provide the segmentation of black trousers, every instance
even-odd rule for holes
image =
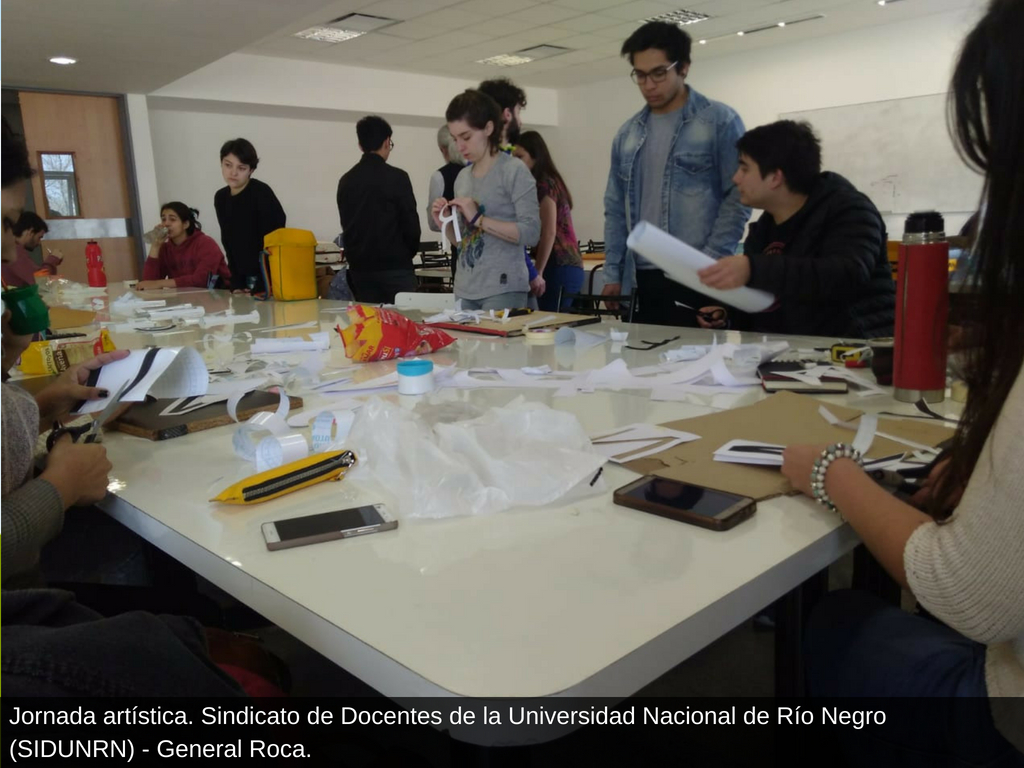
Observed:
[[[637,305],[634,315],[634,322],[647,324],[694,328],[700,328],[695,311],[677,306],[676,302],[687,304],[697,310],[707,306],[717,306],[721,303],[670,279],[659,269],[638,269],[636,273],[637,293]]]
[[[418,281],[413,269],[407,269],[355,272],[350,268],[348,272],[348,280],[353,295],[357,302],[371,304],[394,304],[396,292],[415,292],[418,287]]]

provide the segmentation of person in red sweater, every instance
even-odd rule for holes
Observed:
[[[39,247],[49,227],[44,220],[32,211],[24,211],[12,228],[16,249],[15,261],[3,263],[3,286],[8,287],[20,287],[35,284],[35,272],[44,270],[53,275],[57,274],[57,269],[64,256],[59,250],[54,252],[47,249],[48,254],[41,264],[37,264],[30,253]]]
[[[230,285],[230,272],[223,253],[214,239],[202,233],[197,211],[180,202],[170,202],[161,207],[161,225],[168,231],[163,239],[154,242],[144,266],[143,279],[136,286],[136,290],[151,290],[176,287],[225,288]]]

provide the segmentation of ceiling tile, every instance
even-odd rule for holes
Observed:
[[[456,29],[487,21],[487,16],[462,10],[459,6],[440,10],[425,14],[418,18],[418,22],[452,29]]]
[[[535,0],[467,0],[458,5],[457,10],[483,15],[491,18],[504,16],[509,14],[527,9],[537,4]]]
[[[400,19],[411,19],[442,8],[450,4],[445,2],[435,2],[431,0],[379,0],[358,8],[358,12],[382,17]]]
[[[620,20],[598,14],[591,13],[551,24],[554,27],[567,30],[578,33],[585,33],[604,28],[615,26],[621,23]]]
[[[497,18],[481,23],[472,25],[465,28],[467,31],[488,35],[492,38],[500,38],[526,31],[531,29],[532,25],[524,22],[501,18]]]
[[[600,45],[606,42],[606,38],[594,36],[594,35],[581,34],[567,37],[559,38],[553,41],[552,44],[567,47],[576,50],[585,49],[592,46]]]
[[[535,27],[563,21],[579,16],[579,12],[574,10],[552,5],[536,5],[528,9],[516,12],[508,15],[504,18],[526,22]]]
[[[399,24],[390,26],[381,30],[380,34],[413,40],[425,39],[441,35],[447,32],[445,28],[428,25],[417,21],[407,21]]]
[[[684,7],[686,5],[671,4],[654,0],[638,0],[603,9],[602,15],[626,20],[639,21]]]
[[[618,0],[556,0],[555,4],[559,6],[578,10],[584,12],[591,12],[604,9],[618,4]]]

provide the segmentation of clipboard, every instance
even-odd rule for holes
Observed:
[[[598,323],[602,320],[596,316],[534,311],[535,312],[514,317],[504,322],[482,318],[479,323],[453,323],[447,322],[429,323],[428,326],[457,331],[509,338],[520,337],[529,329],[573,327]]]
[[[165,440],[221,426],[236,424],[227,412],[226,401],[215,403],[184,414],[169,416],[160,415],[175,400],[167,399],[149,399],[145,402],[135,404],[119,418],[107,425],[111,429],[156,441]],[[237,409],[238,421],[243,422],[259,411],[276,411],[280,401],[280,394],[258,390],[247,394],[241,400]],[[303,407],[303,399],[289,395],[290,411]]]

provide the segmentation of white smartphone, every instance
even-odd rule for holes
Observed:
[[[399,523],[388,512],[384,504],[375,504],[264,523],[262,529],[268,550],[278,550],[380,532],[395,529]]]

